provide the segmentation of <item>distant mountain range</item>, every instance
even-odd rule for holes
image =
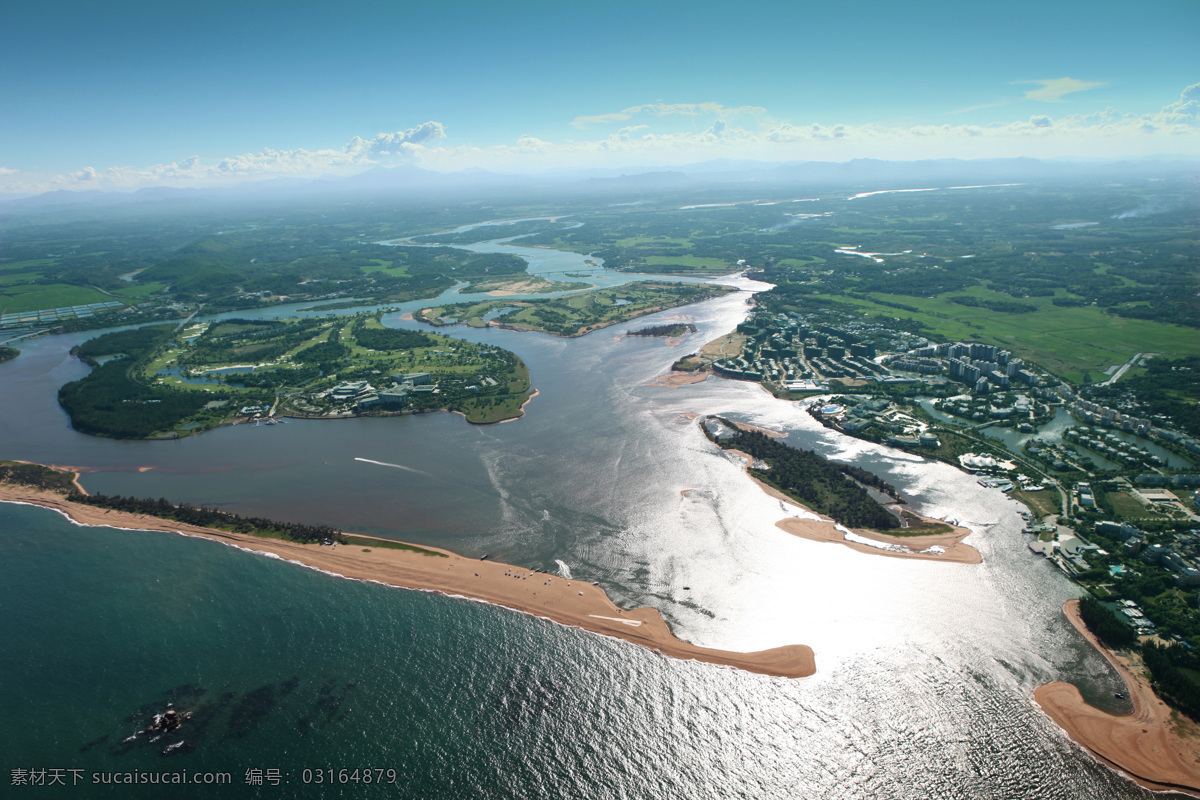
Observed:
[[[771,163],[722,159],[676,167],[656,169],[565,169],[534,174],[509,174],[476,169],[444,174],[411,166],[388,167],[378,166],[352,176],[329,176],[312,179],[278,178],[220,187],[192,188],[154,187],[125,192],[89,190],[79,191],[58,190],[28,197],[0,200],[0,210],[10,214],[68,207],[103,206],[228,198],[262,198],[276,196],[298,199],[326,196],[385,195],[396,197],[434,196],[446,200],[513,192],[543,192],[553,196],[568,195],[651,193],[747,184],[775,188],[833,187],[854,191],[958,185],[1094,178],[1120,180],[1200,174],[1200,164],[1194,161],[1154,159],[1120,161],[1042,160],[1027,158],[1002,159],[894,161],[859,159],[843,162]]]

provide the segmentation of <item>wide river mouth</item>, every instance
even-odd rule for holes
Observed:
[[[232,720],[188,755],[187,769],[247,768],[246,753],[294,768],[317,760],[404,765],[419,796],[676,797],[1138,797],[1146,794],[1085,756],[1040,712],[1029,695],[1042,682],[1068,678],[1096,703],[1111,707],[1120,682],[1063,618],[1061,607],[1078,589],[1026,548],[1017,503],[954,468],[836,434],[754,385],[717,378],[678,388],[648,385],[677,359],[730,330],[746,316],[749,293],[768,287],[743,278],[724,278],[745,291],[568,339],[493,329],[445,328],[447,334],[511,349],[527,362],[539,393],[521,421],[476,427],[451,414],[230,427],[175,441],[131,442],[92,438],[72,431],[54,397],[59,386],[87,372],[67,351],[90,334],[34,339],[0,369],[2,457],[78,467],[88,490],[210,505],[242,513],[313,522],[445,548],[598,581],[621,605],[652,605],[688,641],[737,651],[804,643],[816,650],[818,675],[793,682],[664,658],[638,648],[487,606],[339,580],[180,537],[75,528],[46,512],[0,505],[0,528],[16,537],[0,570],[0,598],[37,624],[0,624],[9,646],[0,667],[0,727],[18,755],[117,768],[159,764],[157,753],[112,754],[113,741],[79,752],[148,696],[185,683],[235,695],[229,710],[262,687],[274,687],[253,727]],[[869,469],[898,487],[918,512],[967,525],[984,563],[965,565],[884,558],[791,537],[774,524],[797,510],[767,496],[699,432],[694,414],[719,414],[790,434],[788,442]],[[624,331],[680,319],[698,328],[676,345]],[[75,712],[85,721],[77,736],[52,734],[46,720]],[[338,718],[299,708],[329,696],[341,698]],[[384,317],[386,325],[417,327],[402,314],[432,302],[420,300]],[[582,256],[524,247],[550,259]],[[85,628],[107,622],[107,637]]]

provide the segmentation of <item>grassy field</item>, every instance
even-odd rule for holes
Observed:
[[[4,263],[0,263],[0,272],[7,272],[55,265],[59,262],[57,258],[44,258],[42,259],[31,259]]]
[[[361,267],[362,272],[368,274],[381,272],[394,277],[400,277],[408,275],[408,266],[405,264],[398,264],[393,261],[388,261],[381,259],[371,259],[372,263]]]
[[[722,272],[733,272],[738,268],[724,259],[686,255],[684,256],[647,256],[643,259],[649,272],[653,272],[655,267],[682,267],[699,271]]]
[[[1105,496],[1116,514],[1120,517],[1135,517],[1160,516],[1149,509],[1130,494],[1123,492],[1108,492]]]
[[[36,272],[0,272],[0,286],[24,284],[41,278],[43,274]]]
[[[110,301],[114,298],[94,289],[66,284],[49,284],[47,285],[24,285],[5,288],[0,294],[0,307],[7,313],[23,312]]]
[[[113,292],[116,296],[138,299],[149,297],[163,290],[167,285],[163,283],[151,282],[145,283],[130,283],[128,288],[122,288]]]
[[[1056,490],[1044,490],[1036,492],[1026,492],[1019,489],[1011,491],[1010,496],[1026,505],[1039,518],[1049,514],[1061,513],[1060,496]]]
[[[819,295],[813,298],[855,304],[869,314],[891,318],[914,319],[924,324],[936,335],[950,340],[979,341],[999,345],[1067,380],[1079,382],[1087,371],[1094,378],[1114,364],[1120,365],[1138,352],[1180,356],[1200,354],[1200,338],[1193,329],[1171,324],[1113,316],[1094,306],[1054,307],[1051,297],[1023,298],[1018,301],[1036,307],[1036,311],[1025,313],[1004,313],[952,303],[943,296],[932,298],[872,293],[867,298]],[[980,287],[950,293],[967,294],[988,299],[1011,298]],[[912,312],[877,303],[873,300],[916,308]]]

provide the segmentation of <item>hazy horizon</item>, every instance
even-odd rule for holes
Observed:
[[[218,186],[276,178],[344,177],[380,166],[410,165],[438,172],[476,170],[537,175],[563,170],[638,170],[728,160],[776,163],[954,158],[1123,159],[1200,157],[1200,81],[1188,36],[1200,25],[1200,6],[1186,0],[1160,0],[1136,16],[1114,0],[1073,8],[1047,8],[1030,0],[972,7],[936,0],[913,6],[869,1],[836,8],[756,2],[728,11],[698,6],[684,15],[664,4],[609,4],[597,9],[527,1],[496,8],[468,2],[423,9],[369,1],[346,12],[298,10],[275,1],[257,4],[209,3],[200,10],[149,6],[126,0],[101,7],[76,2],[6,10],[0,49],[9,79],[0,90],[0,194],[19,195],[62,189]]]

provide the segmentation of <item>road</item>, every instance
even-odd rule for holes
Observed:
[[[1118,381],[1144,354],[1138,353],[1132,357],[1123,365],[1106,381],[1100,384],[1102,386],[1108,386]]]

